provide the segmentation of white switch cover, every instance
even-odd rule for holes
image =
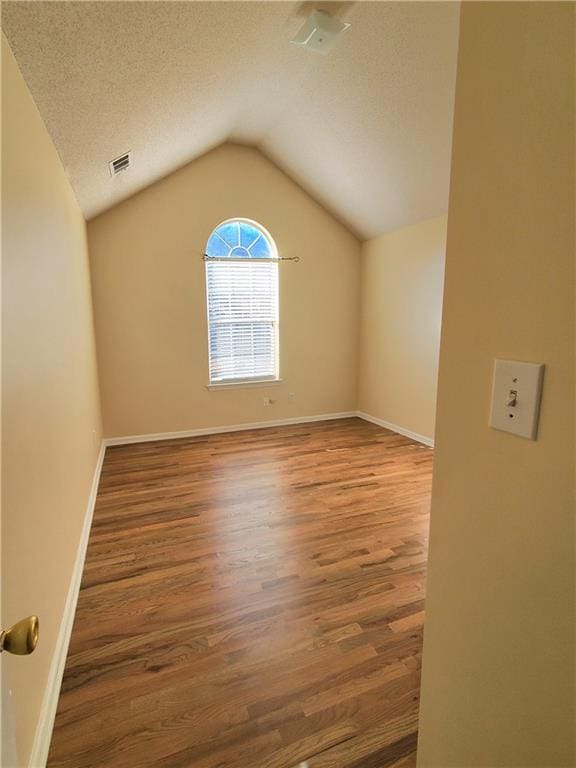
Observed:
[[[544,368],[543,364],[512,361],[495,359],[494,371],[490,425],[496,429],[506,431],[532,440],[536,440]]]

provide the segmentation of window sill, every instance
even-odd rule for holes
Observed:
[[[244,381],[240,380],[220,383],[211,383],[206,385],[206,389],[211,390],[224,390],[236,388],[250,388],[254,387],[261,388],[277,385],[282,383],[284,379],[276,379],[250,380]]]

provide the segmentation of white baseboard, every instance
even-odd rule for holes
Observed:
[[[85,558],[106,445],[102,442],[95,468],[80,539],[56,646],[51,665],[31,753],[29,768],[45,768],[47,760],[62,681],[80,588]]]
[[[434,447],[434,440],[428,437],[360,411],[348,411],[346,412],[329,413],[304,417],[296,417],[274,420],[177,431],[169,432],[134,435],[108,438],[103,439],[105,446],[114,446],[201,436],[231,432],[251,430],[339,419],[357,417],[407,437],[430,447]]]
[[[104,440],[105,446],[113,446],[155,441],[194,437],[231,432],[270,428],[271,427],[284,426],[355,417],[359,414],[355,411],[330,413],[311,416],[295,417],[283,419],[223,426],[171,432],[136,435],[129,436],[108,438]]]
[[[360,411],[357,411],[355,415],[362,419],[397,433],[432,448],[434,447],[434,439],[414,432],[392,423],[383,420]]]

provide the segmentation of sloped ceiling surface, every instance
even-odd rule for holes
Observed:
[[[85,215],[90,218],[221,143],[229,140],[257,147],[363,239],[446,212],[447,205],[459,11],[458,3],[416,2],[296,3],[286,2],[46,2],[3,2],[1,24],[64,164]],[[319,5],[352,23],[335,49],[324,57],[289,43],[310,11]],[[108,161],[129,150],[133,153],[133,168],[112,179]]]

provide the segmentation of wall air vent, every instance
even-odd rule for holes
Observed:
[[[128,152],[116,158],[109,163],[109,167],[111,176],[115,176],[121,172],[126,170],[130,167],[131,163],[131,154],[132,153]]]

